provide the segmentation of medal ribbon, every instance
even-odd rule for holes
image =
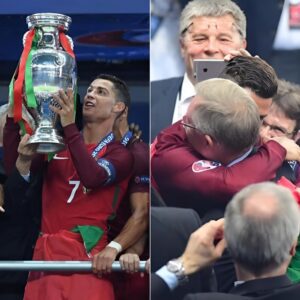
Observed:
[[[103,138],[96,147],[93,151],[92,153],[92,157],[95,158],[96,158],[100,151],[107,145],[111,142],[114,141],[114,134],[111,132]]]
[[[75,56],[70,44],[70,43],[64,32],[60,31],[59,34],[59,39],[62,46],[67,53],[74,58],[75,58]]]
[[[122,138],[121,141],[121,143],[125,148],[132,137],[133,135],[133,134],[129,129]]]

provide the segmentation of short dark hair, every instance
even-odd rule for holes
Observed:
[[[260,58],[256,57],[251,57],[237,56],[230,60],[227,64],[222,73],[220,77],[232,80],[242,87],[251,89],[256,95],[266,99],[271,98],[276,94],[278,86],[278,79],[276,73],[272,67]]]
[[[102,79],[107,80],[113,83],[114,90],[116,93],[117,98],[116,101],[118,102],[122,102],[126,105],[125,106],[129,108],[131,102],[129,90],[127,85],[124,81],[113,75],[107,74],[100,74],[95,78],[98,79]]]
[[[276,95],[274,96],[273,101],[273,105],[275,104],[284,114],[287,118],[291,119],[296,121],[296,125],[294,129],[294,134],[298,132],[299,129],[300,131],[300,86],[296,84],[283,80],[279,80],[278,83],[278,90]]]

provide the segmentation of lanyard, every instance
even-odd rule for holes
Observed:
[[[93,151],[92,153],[92,157],[95,158],[102,149],[111,142],[114,141],[114,134],[111,132],[103,138],[96,147]]]
[[[121,140],[121,144],[126,147],[128,143],[132,137],[133,135],[131,131],[127,131],[124,136],[123,136]]]

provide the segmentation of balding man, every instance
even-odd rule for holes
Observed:
[[[221,256],[226,241],[227,247],[233,258],[238,279],[230,293],[205,293],[188,296],[184,299],[192,300],[241,299],[283,299],[287,296],[289,300],[298,299],[300,290],[300,285],[293,285],[286,275],[287,268],[295,251],[300,228],[300,210],[290,191],[271,182],[249,185],[235,195],[226,208],[225,217],[225,227],[224,220],[212,221],[206,224],[192,234],[188,244],[182,256],[170,262],[152,277],[152,295],[161,295],[167,292],[168,286],[174,288],[179,281],[205,267]],[[165,279],[168,272],[175,281]],[[175,265],[179,271],[175,272]]]

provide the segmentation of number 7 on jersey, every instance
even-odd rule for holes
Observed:
[[[74,198],[76,192],[80,184],[80,181],[78,180],[70,180],[69,183],[70,185],[74,185],[74,186],[69,197],[67,201],[67,203],[71,203]]]

